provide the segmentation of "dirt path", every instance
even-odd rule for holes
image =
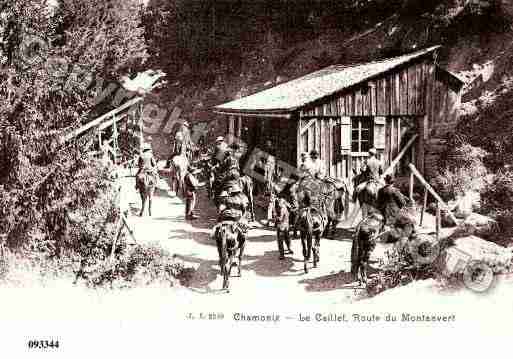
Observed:
[[[242,277],[232,277],[230,294],[219,296],[222,283],[218,263],[218,255],[215,243],[210,237],[211,229],[215,223],[215,209],[212,203],[208,201],[204,192],[200,192],[197,209],[200,219],[193,221],[185,221],[183,201],[179,198],[169,196],[166,183],[160,183],[153,204],[153,217],[137,217],[140,207],[140,200],[133,187],[133,179],[127,178],[124,185],[125,192],[130,194],[129,204],[131,209],[129,221],[139,242],[157,242],[180,260],[185,266],[194,267],[196,272],[188,293],[194,302],[206,300],[210,303],[220,300],[237,305],[242,303],[258,307],[267,303],[275,307],[287,308],[291,303],[319,305],[327,305],[344,302],[352,302],[365,295],[365,291],[355,285],[350,278],[351,231],[338,227],[335,240],[321,239],[320,266],[304,274],[300,240],[293,240],[292,247],[294,254],[280,261],[275,236],[275,230],[267,228],[250,229],[242,267]],[[386,248],[381,244],[373,255],[381,255]],[[257,218],[262,218],[264,213],[257,213]]]

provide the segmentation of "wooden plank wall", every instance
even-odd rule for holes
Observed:
[[[378,78],[371,79],[355,88],[342,93],[305,108],[300,113],[301,117],[317,116],[321,115],[332,116],[381,116],[400,115],[421,116],[425,114],[426,106],[425,100],[428,83],[429,66],[434,66],[430,59],[414,63]]]
[[[340,130],[339,126],[341,125],[341,118],[337,117],[328,117],[320,116],[317,118],[309,118],[308,121],[301,120],[301,129],[308,125],[310,121],[314,121],[307,130],[304,131],[301,137],[301,148],[297,148],[299,152],[308,151],[308,152],[315,148],[319,151],[320,157],[324,162],[327,173],[331,176],[338,177],[347,177],[348,173],[348,159],[340,156],[340,155],[333,151],[334,145],[334,135]],[[340,136],[340,132],[338,132],[338,136]]]

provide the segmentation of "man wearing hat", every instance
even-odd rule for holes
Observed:
[[[181,133],[182,132],[183,133],[183,137],[186,150],[187,154],[191,155],[193,150],[193,144],[191,136],[191,127],[188,121],[184,121],[182,125]]]
[[[310,169],[309,171],[313,178],[324,178],[325,174],[324,164],[323,163],[319,157],[319,152],[315,149],[314,149],[310,151],[311,162],[310,163]]]
[[[394,224],[399,213],[402,208],[405,207],[408,202],[408,198],[399,191],[394,185],[394,178],[390,175],[385,176],[385,186],[378,191],[377,202],[376,208],[380,210],[385,220],[385,225],[392,225]]]
[[[185,218],[189,220],[193,220],[199,218],[194,212],[196,201],[196,191],[205,184],[199,182],[195,176],[196,175],[201,172],[200,169],[194,168],[193,166],[189,166],[184,178],[185,200],[186,198],[185,209]]]
[[[220,173],[220,167],[226,156],[226,152],[228,151],[228,144],[224,141],[224,137],[220,136],[216,138],[213,153],[209,161],[209,165],[210,176],[209,176],[211,184],[210,185],[214,193],[214,196],[217,197],[216,194],[218,193],[217,188],[219,185],[220,181],[219,177]]]
[[[140,175],[144,172],[151,173],[154,177],[156,183],[158,173],[157,168],[157,163],[152,153],[152,149],[151,144],[145,143],[142,148],[142,151],[138,159],[138,171],[136,175],[136,189],[138,190],[141,183]]]
[[[229,150],[225,152],[225,157],[221,165],[220,170],[221,176],[227,179],[233,178],[238,179],[240,172],[240,167],[239,162],[236,156],[236,153],[240,148],[238,144],[235,143],[230,146]]]
[[[231,182],[227,188],[220,193],[219,198],[218,212],[219,214],[219,221],[230,220],[238,222],[244,219],[249,203],[248,199],[243,193],[241,188],[236,182]]]
[[[310,173],[311,162],[309,156],[310,155],[306,152],[302,152],[300,156],[300,164],[298,168],[299,174],[297,174],[301,177],[303,177]]]
[[[185,143],[184,136],[183,132],[180,130],[175,133],[173,146],[172,155],[171,157],[178,156],[186,153],[186,148]]]
[[[380,176],[383,172],[383,165],[381,161],[377,158],[377,152],[375,148],[374,147],[370,149],[369,148],[368,154],[369,152],[369,156],[366,162],[366,166],[367,176],[369,180],[374,180],[379,182],[380,180]]]
[[[383,165],[381,161],[377,157],[377,152],[374,147],[369,149],[368,153],[369,155],[365,163],[364,170],[365,180],[356,187],[355,195],[365,188],[369,181],[373,181],[381,185],[384,184],[380,178],[380,177],[383,172]],[[355,201],[355,198],[352,200]]]
[[[223,160],[225,157],[225,153],[228,149],[229,148],[223,136],[218,136],[215,141],[214,156],[219,162]]]

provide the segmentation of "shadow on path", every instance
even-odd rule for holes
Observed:
[[[357,283],[353,281],[351,273],[342,271],[336,274],[331,274],[315,278],[305,279],[298,282],[301,284],[306,284],[305,291],[318,292],[333,290],[338,289],[355,289],[356,287],[360,288]]]
[[[209,287],[210,284],[215,281],[217,277],[220,273],[217,260],[205,260],[194,256],[188,255],[182,255],[178,254],[175,256],[185,262],[185,264],[190,263],[199,264],[191,280],[189,287],[194,288],[202,288]]]
[[[297,270],[293,269],[294,263],[294,259],[290,257],[287,257],[283,260],[279,260],[279,251],[266,251],[263,255],[255,256],[244,256],[243,261],[248,260],[254,260],[250,263],[241,265],[243,270],[250,270],[254,271],[257,275],[266,277],[289,276],[293,276],[285,273],[288,272],[295,272],[302,273],[302,271]]]

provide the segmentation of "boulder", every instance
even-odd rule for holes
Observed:
[[[498,223],[493,219],[489,217],[476,213],[472,213],[462,222],[454,232],[451,237],[456,238],[472,235],[486,237],[493,233],[497,233],[499,229]]]
[[[465,267],[471,262],[476,261],[484,263],[490,267],[494,273],[502,273],[509,272],[512,268],[513,252],[506,248],[473,235],[462,237],[454,240],[454,244],[442,251],[439,264],[441,266],[440,270],[446,275],[450,275],[462,273]]]

